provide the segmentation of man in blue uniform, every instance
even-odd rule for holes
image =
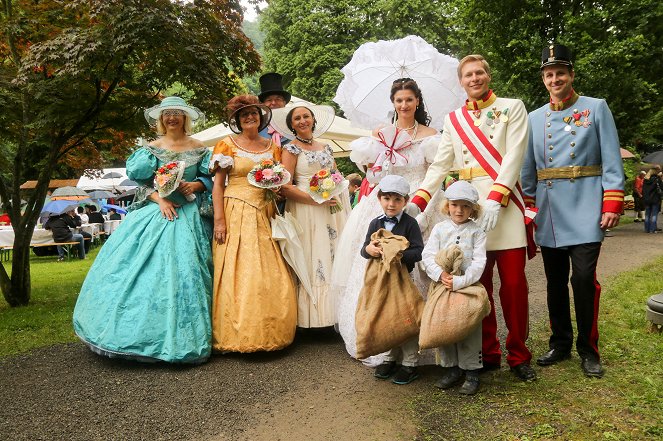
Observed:
[[[596,267],[605,230],[617,225],[623,208],[624,174],[620,155],[618,135],[612,115],[604,100],[577,95],[573,88],[574,72],[570,50],[564,45],[551,45],[543,49],[541,68],[542,79],[550,95],[550,102],[529,114],[531,129],[521,179],[526,204],[538,208],[536,219],[536,242],[540,246],[547,280],[547,300],[552,334],[549,341],[549,351],[537,359],[539,366],[548,366],[570,357],[573,341],[568,283],[570,271],[578,332],[576,347],[583,371],[589,377],[602,377],[604,372],[599,357],[597,317],[601,287],[596,278]]]

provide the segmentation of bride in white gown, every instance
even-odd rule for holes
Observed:
[[[433,162],[441,136],[438,131],[427,126],[430,120],[424,108],[422,96],[416,82],[410,79],[399,79],[393,83],[390,95],[397,118],[394,125],[375,130],[372,136],[358,139],[351,144],[352,150],[350,157],[360,168],[367,168],[367,179],[377,185],[369,195],[364,197],[352,211],[338,243],[332,276],[332,287],[338,295],[337,316],[337,329],[345,343],[346,349],[351,356],[356,358],[356,340],[355,313],[364,278],[367,260],[360,255],[360,249],[364,241],[369,223],[383,212],[377,197],[380,179],[387,174],[397,174],[408,179],[412,193],[417,190],[424,178],[429,165]],[[442,192],[437,192],[424,213],[424,222],[420,223],[425,242],[434,224],[442,220],[438,209]],[[416,266],[413,272],[414,281],[424,297],[430,282],[425,273]],[[422,351],[420,364],[435,364],[434,351]],[[383,356],[379,355],[362,361],[372,366],[380,364]]]

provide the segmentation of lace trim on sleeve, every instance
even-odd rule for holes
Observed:
[[[224,155],[220,153],[212,155],[209,164],[209,170],[211,173],[216,172],[217,168],[222,169],[228,168],[234,166],[234,160],[232,157]]]
[[[133,202],[128,208],[127,206],[127,211],[131,212],[144,207],[150,202],[149,196],[156,191],[154,188],[148,185],[142,185],[136,189],[136,191]]]
[[[294,155],[299,155],[302,151],[303,150],[299,147],[290,143],[284,145],[281,147]]]

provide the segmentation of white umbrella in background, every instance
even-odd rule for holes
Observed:
[[[430,126],[439,130],[443,127],[444,118],[447,114],[464,104],[466,95],[459,83],[457,75],[458,60],[450,56],[442,54],[420,37],[412,35],[398,40],[371,42],[361,45],[355,52],[352,59],[342,70],[344,77],[337,90],[334,100],[354,126],[370,130],[392,122],[393,114],[393,106],[389,98],[391,87],[394,81],[401,78],[410,78],[416,81],[422,92],[425,108],[432,120]]]

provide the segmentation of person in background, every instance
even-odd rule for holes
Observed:
[[[76,222],[75,210],[70,211],[60,215],[49,217],[47,221],[44,225],[44,229],[52,231],[54,242],[58,243],[73,242],[78,242],[77,246],[79,259],[85,259],[86,252],[85,247],[85,239],[83,234],[71,232],[71,228],[75,228],[80,225],[80,219]],[[58,256],[58,261],[63,261],[65,257],[65,251],[63,247],[59,245],[57,247]]]
[[[97,211],[97,207],[93,205],[89,205],[88,223],[92,224],[93,223],[98,223],[102,224],[106,221],[105,220],[103,216],[100,212]]]
[[[362,177],[357,173],[351,173],[346,178],[349,182],[349,186],[348,188],[351,207],[354,208],[359,201],[359,195],[360,189],[362,182]]]
[[[261,76],[259,80],[261,88],[261,92],[258,96],[259,101],[266,106],[273,110],[285,107],[291,99],[291,94],[283,88],[282,79],[282,75],[274,72],[270,72]],[[260,136],[272,140],[277,146],[281,146],[291,142],[289,138],[275,130],[270,124],[259,132]]]
[[[639,222],[644,221],[644,213],[643,190],[644,176],[647,174],[644,170],[639,172],[637,176],[634,178],[633,191],[634,205],[635,217],[634,222]]]
[[[122,218],[120,214],[118,213],[117,212],[115,208],[109,208],[108,212],[109,214],[109,220],[121,220]]]
[[[644,227],[646,233],[658,233],[657,222],[658,214],[661,209],[661,200],[663,193],[663,182],[661,182],[659,166],[654,166],[645,174],[643,181],[643,201],[645,208]]]
[[[535,218],[537,243],[540,247],[547,281],[547,299],[551,332],[548,351],[536,360],[538,366],[550,366],[570,357],[574,339],[571,317],[569,279],[572,287],[577,327],[576,349],[581,359],[581,368],[586,376],[600,378],[604,373],[599,354],[598,316],[601,287],[596,277],[596,270],[605,231],[617,225],[623,209],[624,189],[624,174],[617,129],[611,112],[605,100],[579,95],[574,91],[573,83],[575,75],[570,49],[564,45],[554,44],[543,48],[541,60],[541,78],[549,94],[549,102],[529,114],[531,130],[521,173],[522,185],[527,206],[538,210]]]
[[[88,224],[89,222],[89,218],[84,207],[80,206],[78,207],[77,208],[77,212],[78,216],[81,220],[81,223],[84,224]]]

